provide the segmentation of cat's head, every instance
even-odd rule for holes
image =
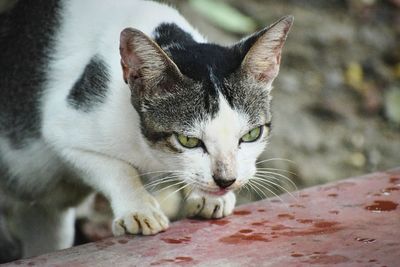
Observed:
[[[120,47],[123,78],[132,91],[132,104],[140,116],[142,134],[149,147],[153,151],[154,159],[162,164],[166,170],[174,170],[175,178],[182,180],[198,191],[216,195],[241,187],[255,174],[257,157],[261,154],[267,143],[271,126],[270,95],[272,83],[278,74],[282,48],[294,18],[288,15],[269,27],[258,32],[229,47],[224,47],[212,44],[195,42],[190,35],[174,24],[165,24],[156,29],[154,40],[136,29],[128,28],[122,31]]]

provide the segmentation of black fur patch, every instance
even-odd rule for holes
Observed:
[[[27,139],[40,137],[41,122],[40,107],[40,98],[45,80],[45,72],[51,53],[54,33],[58,27],[59,23],[58,19],[59,1],[55,0],[37,0],[35,1],[19,1],[14,8],[7,13],[2,15],[0,29],[0,121],[0,134],[9,138],[14,148],[23,147]]]
[[[93,109],[97,105],[95,104],[103,103],[106,96],[107,89],[110,78],[107,65],[99,56],[94,56],[87,65],[84,70],[81,76],[75,83],[70,92],[68,96],[68,103],[75,108],[87,112]]]
[[[231,48],[209,43],[198,43],[187,33],[180,28],[175,24],[162,24],[155,29],[155,42],[162,47],[175,63],[184,75],[194,80],[202,83],[203,97],[204,95],[203,103],[204,107],[213,115],[218,111],[218,92],[222,93],[232,106],[232,97],[229,88],[225,88],[223,80],[238,69],[245,55],[238,49]]]

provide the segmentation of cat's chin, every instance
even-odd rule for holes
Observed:
[[[205,194],[207,195],[216,196],[222,196],[231,191],[231,190],[224,189],[220,189],[216,191],[212,191],[200,189],[199,191],[200,191]]]

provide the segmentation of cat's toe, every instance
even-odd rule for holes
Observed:
[[[153,235],[165,230],[168,228],[169,224],[168,218],[160,211],[142,211],[137,212],[132,212],[125,215],[114,220],[112,229],[115,236],[126,234],[134,234]]]
[[[219,197],[209,196],[202,196],[196,195],[189,196],[186,202],[186,213],[187,217],[191,217],[198,216],[209,219],[214,218],[221,218],[229,215],[232,213],[235,206],[236,198],[233,192],[229,192],[223,196]]]

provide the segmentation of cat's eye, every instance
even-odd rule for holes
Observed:
[[[249,132],[242,136],[241,140],[239,141],[244,142],[253,142],[257,140],[258,140],[262,133],[263,127],[265,126],[259,126],[249,131]]]
[[[201,143],[200,139],[194,137],[190,137],[180,134],[176,134],[176,137],[179,143],[183,146],[187,148],[195,148],[201,145]]]

